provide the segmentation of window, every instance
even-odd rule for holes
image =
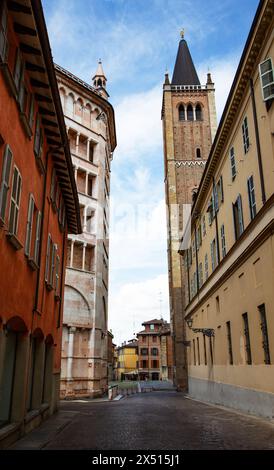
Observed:
[[[185,119],[185,110],[183,105],[180,105],[179,108],[179,119],[180,121],[184,121]]]
[[[154,343],[155,342],[156,344],[157,340],[157,336],[153,336],[152,338]]]
[[[187,120],[189,121],[193,121],[194,119],[193,109],[192,105],[189,104],[187,107]]]
[[[155,369],[159,368],[159,361],[157,360],[152,360],[151,363],[153,369]]]
[[[208,256],[206,253],[205,258],[205,279],[207,280],[209,276],[208,263]]]
[[[37,215],[36,226],[35,242],[34,249],[34,261],[38,267],[39,263],[40,245],[41,229],[41,225],[42,213],[39,211]]]
[[[264,101],[274,98],[274,76],[273,69],[272,60],[273,59],[269,58],[263,62],[259,65],[261,82],[263,97]]]
[[[21,176],[17,167],[14,167],[13,176],[12,190],[11,197],[11,201],[9,219],[9,233],[17,236],[18,224],[19,213],[21,193],[22,180]]]
[[[14,71],[14,82],[17,90],[19,93],[19,89],[21,81],[21,80],[23,73],[23,63],[19,48],[17,50],[16,59]]]
[[[203,267],[202,263],[199,263],[199,286],[200,288],[203,284]]]
[[[262,340],[262,344],[264,352],[264,363],[267,364],[271,364],[270,355],[269,343],[268,336],[267,322],[266,317],[265,304],[263,304],[258,307],[261,322]]]
[[[34,152],[37,158],[41,158],[41,154],[43,143],[43,136],[41,127],[40,123],[40,119],[38,114],[37,112],[36,120],[36,124],[34,140]]]
[[[223,179],[221,175],[217,183],[217,195],[219,204],[223,202],[224,201],[223,186]]]
[[[230,158],[231,168],[232,180],[234,180],[236,176],[236,168],[235,153],[234,148],[233,146],[230,150]]]
[[[236,241],[240,237],[244,230],[243,216],[241,195],[239,195],[236,201],[233,205],[233,213],[234,223],[235,237]]]
[[[229,320],[227,323],[226,321],[227,338],[228,350],[229,360],[229,364],[232,365],[233,365],[233,355],[232,346],[231,329],[231,325]]]
[[[29,112],[28,118],[29,122],[29,125],[32,130],[34,119],[34,103],[35,105],[34,95],[31,95],[30,101]]]
[[[25,246],[25,253],[29,258],[31,251],[31,241],[32,237],[33,221],[34,209],[35,205],[33,196],[31,193],[29,200],[28,212],[27,223],[26,235]]]
[[[55,277],[55,291],[56,295],[58,295],[59,289],[59,278],[60,262],[60,258],[57,254],[56,260],[56,264]]]
[[[197,121],[201,121],[202,119],[202,110],[200,105],[199,103],[196,107],[196,119]]]
[[[155,329],[154,324],[150,324],[150,330],[154,330]]]
[[[198,148],[196,150],[196,157],[197,159],[201,159],[201,150],[202,149]]]
[[[8,17],[6,5],[6,4],[5,0],[0,7],[0,58],[2,62],[5,62],[7,57],[8,47],[7,35],[8,23]]]
[[[196,233],[197,239],[197,248],[199,251],[199,249],[202,244],[202,228],[200,222],[197,229],[197,235]]]
[[[242,133],[243,137],[244,149],[245,155],[248,151],[250,146],[249,138],[249,134],[248,127],[247,117],[245,117],[242,126]]]
[[[220,231],[221,233],[221,243],[222,255],[223,259],[226,255],[226,247],[225,234],[224,223],[221,227]]]
[[[46,259],[45,276],[45,281],[47,282],[49,281],[50,269],[50,263],[51,247],[52,243],[51,239],[51,235],[49,233],[48,238],[47,246]]]
[[[56,191],[57,185],[56,172],[55,167],[52,172],[51,186],[50,197],[51,200],[55,209],[56,209]]]
[[[217,265],[217,246],[215,238],[211,243],[211,259],[212,271],[214,271]]]
[[[12,156],[13,156],[10,148],[9,145],[6,145],[4,152],[3,162],[2,173],[0,189],[0,221],[4,222],[5,218],[7,199],[9,188],[10,177],[12,161]]]
[[[202,219],[203,234],[203,237],[207,236],[206,235],[206,221],[205,214]]]
[[[148,354],[148,348],[141,348],[141,355],[143,356],[147,356]]]
[[[152,348],[151,351],[151,355],[154,356],[158,356],[158,349],[156,348]]]
[[[246,354],[246,361],[248,365],[251,365],[252,363],[251,349],[250,340],[249,327],[248,318],[248,314],[246,313],[245,312],[242,316],[243,320],[244,330],[245,348]]]
[[[249,177],[247,183],[248,189],[249,203],[251,220],[253,220],[255,218],[256,214],[256,202],[255,195],[254,180],[252,175],[250,178]]]
[[[51,252],[51,260],[50,271],[50,275],[49,283],[53,288],[54,279],[55,265],[56,261],[57,245],[55,244],[53,244]]]
[[[214,218],[214,207],[213,198],[212,196],[209,202],[207,210],[208,214],[209,225],[211,226]]]

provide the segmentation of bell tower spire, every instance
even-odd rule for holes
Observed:
[[[106,85],[107,79],[104,72],[101,59],[99,59],[96,73],[95,74],[92,79],[94,88],[101,93],[103,97],[107,99],[109,96],[106,90]]]

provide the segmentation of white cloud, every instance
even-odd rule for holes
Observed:
[[[142,322],[156,318],[160,318],[161,314],[165,320],[169,319],[168,283],[167,274],[163,274],[154,278],[145,280],[141,282],[126,283],[116,290],[112,289],[110,294],[109,303],[110,307],[109,322],[111,328],[114,334],[114,343],[119,344],[122,342],[133,338],[133,334],[143,330]]]
[[[125,97],[118,104],[115,109],[117,130],[117,137],[118,145],[117,152],[120,158],[134,158],[138,159],[146,154],[149,159],[149,153],[157,151],[162,152],[162,136],[161,115],[162,89],[161,84],[145,92],[133,94]]]

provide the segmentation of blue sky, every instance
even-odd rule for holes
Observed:
[[[216,88],[216,104],[219,119],[258,4],[258,0],[209,0],[205,2],[201,0],[43,0],[44,9],[54,61],[89,83],[96,69],[98,58],[102,59],[111,102],[115,107],[118,144],[113,160],[111,190],[111,206],[112,212],[110,234],[111,251],[110,266],[109,327],[113,330],[116,343],[130,339],[134,332],[140,331],[142,321],[157,317],[162,313],[165,319],[169,318],[166,249],[166,231],[163,177],[162,131],[160,117],[163,79],[166,68],[172,73],[180,37],[179,32],[183,28],[202,84],[206,82],[206,72],[210,69]]]

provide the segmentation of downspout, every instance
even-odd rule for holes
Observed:
[[[216,237],[217,249],[218,265],[220,262],[220,249],[219,238],[218,221],[218,216],[216,211],[215,210],[215,206],[214,208],[215,215],[215,219]],[[215,180],[214,175],[212,179],[213,183],[213,199],[215,200]],[[215,205],[215,201],[214,202],[214,207]]]

